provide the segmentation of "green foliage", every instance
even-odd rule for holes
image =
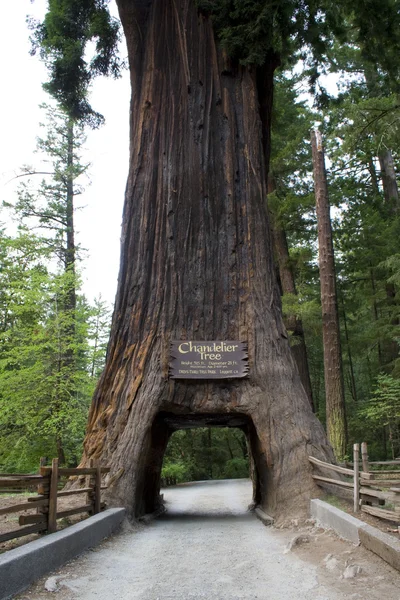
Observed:
[[[286,62],[301,57],[307,61],[309,78],[313,89],[320,73],[324,71],[332,61],[332,51],[337,40],[341,43],[357,44],[362,48],[363,58],[371,63],[378,66],[392,86],[400,82],[398,60],[400,45],[400,13],[398,0],[390,0],[383,5],[379,0],[362,1],[339,0],[333,3],[327,0],[281,0],[277,1],[265,0],[197,0],[198,5],[202,11],[212,16],[217,34],[228,53],[245,65],[262,65],[275,54]]]
[[[70,313],[63,309],[63,297],[71,284],[69,273],[49,271],[47,247],[41,245],[41,239],[22,230],[17,237],[11,238],[0,232],[1,251],[0,265],[0,471],[28,471],[37,468],[40,456],[57,456],[57,438],[62,444],[67,464],[75,464],[79,460],[90,400],[101,366],[101,354],[104,361],[104,345],[95,347],[89,341],[95,337],[104,339],[108,328],[104,304],[91,308],[82,297],[78,296],[76,316],[76,332],[72,341],[64,333],[72,317]],[[63,359],[66,353],[72,350],[75,359],[71,365]]]
[[[116,52],[119,39],[119,23],[110,16],[107,7],[108,0],[48,0],[48,11],[42,23],[29,22],[34,32],[32,38],[32,53],[39,51],[49,70],[49,81],[43,86],[74,121],[84,122],[92,127],[97,127],[103,121],[103,117],[92,109],[87,99],[89,86],[94,77],[101,75],[110,75],[117,77],[120,72],[121,64]],[[89,62],[86,58],[86,50],[89,42],[95,42],[95,51],[93,57]]]
[[[40,456],[57,456],[57,442],[61,443],[67,464],[75,464],[79,461],[90,401],[104,358],[104,342],[108,329],[108,317],[103,303],[92,308],[79,295],[75,317],[75,334],[72,342],[65,334],[73,317],[70,312],[63,310],[63,297],[71,284],[69,273],[55,273],[48,270],[47,265],[48,258],[46,245],[41,253],[41,239],[22,231],[16,238],[10,238],[1,233],[0,282],[1,289],[0,300],[0,471],[29,471],[37,467]],[[62,358],[72,350],[75,360],[70,364]],[[96,346],[90,342],[94,339],[104,341]]]
[[[329,42],[329,37],[333,31],[337,35],[343,35],[344,31],[340,10],[341,3],[329,4],[324,2],[289,0],[276,1],[266,0],[199,0],[198,5],[203,11],[212,15],[215,27],[222,43],[231,56],[238,58],[242,64],[250,64],[263,65],[271,54],[276,53],[287,59],[294,51],[309,45],[319,57],[324,53]]]
[[[371,65],[367,74],[360,47],[347,47],[340,52],[337,44],[332,55],[343,68],[357,69],[357,77],[343,73],[341,96],[331,104],[325,115],[313,112],[297,100],[297,78],[277,77],[272,127],[271,175],[276,189],[268,197],[269,208],[273,218],[285,231],[290,247],[290,267],[295,275],[297,294],[285,294],[282,299],[284,317],[301,319],[305,336],[316,412],[321,421],[325,423],[325,398],[323,372],[322,321],[317,263],[317,244],[309,138],[309,129],[314,119],[322,122],[326,132],[330,200],[332,207],[339,304],[342,335],[342,352],[350,442],[367,440],[374,456],[384,458],[394,436],[393,426],[383,420],[373,420],[370,413],[365,417],[364,409],[374,397],[378,405],[385,405],[375,395],[375,383],[380,374],[398,380],[400,373],[398,322],[400,318],[400,308],[397,296],[399,277],[398,245],[400,221],[397,206],[384,198],[378,158],[381,152],[390,148],[398,169],[398,99],[390,90],[386,75],[375,67],[375,86],[371,86]],[[291,344],[297,340],[293,334]],[[373,96],[378,89],[380,96]]]
[[[392,458],[398,457],[400,450],[400,379],[396,379],[389,375],[382,374],[377,377],[376,386],[370,399],[359,411],[359,416],[364,419],[373,430],[387,428]]]
[[[0,471],[30,471],[37,468],[40,456],[58,456],[62,463],[75,464],[79,461],[90,399],[104,360],[106,338],[108,333],[109,311],[100,298],[92,308],[80,293],[80,281],[76,266],[76,248],[73,238],[73,196],[82,189],[76,181],[87,169],[79,163],[78,151],[83,140],[81,127],[73,125],[69,117],[58,111],[50,111],[50,126],[45,139],[39,141],[39,149],[45,152],[51,169],[37,187],[31,180],[21,186],[16,203],[5,207],[11,211],[18,224],[17,236],[8,236],[0,230]],[[27,173],[33,179],[34,171],[29,169]]]
[[[339,304],[342,335],[342,352],[350,442],[367,440],[373,456],[384,459],[394,434],[388,422],[373,421],[371,413],[366,419],[363,410],[375,396],[375,383],[380,375],[398,379],[400,372],[398,324],[400,317],[397,285],[399,281],[398,241],[400,232],[399,205],[385,197],[382,183],[381,156],[390,149],[397,173],[399,166],[398,123],[399,119],[398,94],[398,56],[391,65],[383,64],[392,51],[387,46],[391,43],[384,33],[392,28],[386,22],[387,10],[393,10],[396,3],[385,4],[385,18],[365,24],[362,36],[359,28],[372,1],[349,17],[349,23],[357,23],[344,44],[333,43],[326,53],[332,68],[340,75],[341,94],[331,102],[323,114],[309,116],[309,122],[320,121],[324,130],[328,159],[329,192],[332,209]],[[303,150],[299,152],[295,144],[297,131],[301,130],[301,106],[286,82],[278,78],[275,111],[273,124],[271,169],[276,183],[276,191],[268,198],[273,215],[284,228],[290,245],[290,264],[296,276],[297,295],[283,296],[283,314],[302,318],[317,414],[324,423],[325,410],[318,273],[316,269],[316,236],[314,210],[310,205],[311,166],[307,152],[309,134],[304,130]],[[378,47],[367,43],[367,28],[373,37],[381,36],[381,56],[378,61],[372,58]],[[398,22],[398,5],[392,22]],[[398,30],[392,42],[397,48]]]
[[[183,460],[179,460],[176,462],[170,462],[166,460],[163,465],[161,477],[165,479],[167,478],[171,478],[178,483],[188,481],[190,470]]]
[[[87,322],[88,326],[87,335],[90,350],[89,354],[90,376],[95,379],[99,377],[104,367],[106,352],[108,343],[111,320],[111,311],[106,301],[102,300],[100,295],[93,300],[93,306],[88,306],[88,317]]]
[[[358,29],[359,33],[355,41],[360,45],[363,62],[378,67],[387,84],[394,90],[399,91],[400,79],[399,47],[400,41],[400,8],[398,0],[388,0],[383,3],[372,0],[358,0],[348,4],[353,12],[352,21]]]
[[[62,334],[71,316],[60,308],[65,290],[70,284],[66,275],[50,273],[46,267],[47,248],[41,256],[39,239],[24,232],[14,239],[2,236],[1,282],[2,288],[0,307],[2,326],[0,334],[1,351],[0,356],[0,463],[2,470],[30,470],[37,465],[41,455],[57,456],[56,439],[60,431],[67,462],[72,463],[77,461],[86,421],[88,406],[94,383],[87,370],[86,363],[89,350],[87,343],[86,306],[80,302],[77,333],[73,343]],[[63,363],[62,357],[71,346],[78,363],[73,372],[68,364]]]

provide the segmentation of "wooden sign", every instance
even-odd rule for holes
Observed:
[[[175,341],[171,342],[170,376],[173,379],[213,379],[242,378],[248,376],[248,360],[247,347],[245,343],[238,341]]]

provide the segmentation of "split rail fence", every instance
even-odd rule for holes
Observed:
[[[330,464],[309,456],[309,460],[315,469],[325,471],[332,471],[340,476],[336,478],[317,474],[313,474],[314,479],[319,486],[331,485],[353,490],[353,513],[361,511],[382,519],[396,524],[400,534],[400,459],[389,461],[369,461],[367,443],[361,443],[361,457],[360,454],[360,444],[353,444],[353,462],[342,466]]]
[[[25,497],[23,502],[5,507],[0,509],[0,515],[22,512],[33,510],[34,514],[26,514],[20,515],[18,520],[20,528],[0,534],[0,543],[34,533],[52,533],[57,531],[57,520],[77,514],[86,512],[90,515],[96,514],[105,508],[105,503],[101,501],[101,491],[107,488],[102,485],[102,475],[109,472],[109,468],[96,465],[92,462],[88,468],[59,468],[58,459],[53,459],[51,466],[44,466],[42,460],[38,474],[31,475],[21,474],[0,474],[0,494],[32,492],[37,494],[30,497]],[[79,494],[86,494],[85,504],[65,510],[59,510],[57,504],[58,499]],[[62,489],[69,477],[85,477],[85,487],[76,489],[66,490]]]

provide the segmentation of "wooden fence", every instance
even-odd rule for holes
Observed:
[[[33,510],[33,514],[19,516],[19,529],[0,534],[0,543],[34,533],[54,533],[57,529],[57,520],[84,512],[91,514],[98,514],[105,506],[101,501],[101,490],[106,489],[101,483],[102,474],[108,473],[110,469],[92,464],[87,468],[59,468],[58,459],[53,459],[51,467],[41,466],[38,474],[33,475],[19,474],[0,474],[0,493],[7,493],[30,492],[36,490],[36,495],[26,498],[26,501],[0,509],[0,515],[22,512]],[[86,494],[85,504],[66,510],[59,511],[57,507],[57,499],[77,494]],[[73,476],[86,478],[85,487],[71,490],[60,490],[60,483]]]
[[[398,525],[397,529],[400,534],[400,459],[391,461],[369,461],[367,444],[362,442],[360,458],[360,444],[353,444],[353,462],[342,466],[329,464],[310,456],[309,460],[315,468],[324,471],[331,471],[338,474],[337,478],[316,474],[312,476],[319,486],[332,485],[353,491],[353,513],[364,512]]]

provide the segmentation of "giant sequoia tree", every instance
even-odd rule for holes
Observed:
[[[107,362],[91,406],[83,460],[96,458],[112,465],[110,500],[125,505],[134,517],[156,508],[162,460],[168,439],[173,430],[188,426],[221,425],[242,427],[250,440],[255,477],[254,498],[278,518],[303,507],[310,494],[315,492],[306,455],[333,458],[322,428],[312,412],[292,358],[281,316],[265,203],[270,139],[270,114],[272,103],[273,74],[281,55],[308,44],[319,58],[324,53],[328,30],[342,34],[339,10],[331,8],[323,16],[320,3],[283,0],[279,3],[220,0],[195,4],[195,0],[149,0],[117,0],[128,48],[132,85],[130,166],[123,220],[121,268]],[[168,378],[169,346],[172,339],[217,340],[241,340],[248,343],[250,372],[248,379],[222,381],[173,381]],[[84,5],[86,24],[105,4],[100,0],[51,0],[53,7]],[[41,35],[51,53],[51,37],[44,26]],[[58,99],[64,94],[61,81]],[[81,38],[90,36],[90,26]]]

